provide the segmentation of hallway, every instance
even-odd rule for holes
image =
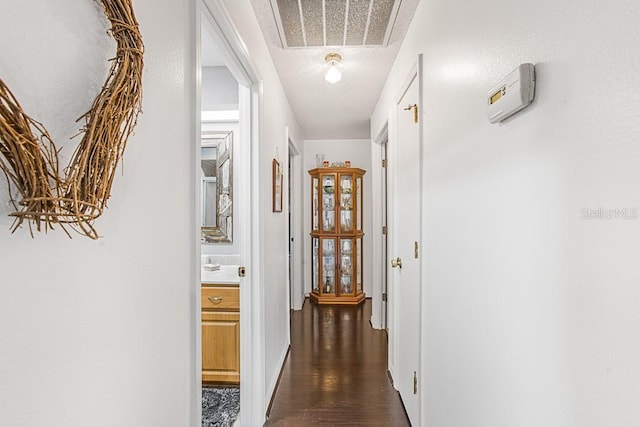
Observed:
[[[359,426],[409,426],[398,392],[393,389],[387,374],[386,332],[372,329],[368,321],[371,315],[371,300],[368,299],[357,307],[343,306],[319,306],[306,299],[303,310],[293,312],[291,322],[291,346],[289,355],[285,363],[269,416],[265,426],[304,426],[312,424],[323,425],[333,424]]]

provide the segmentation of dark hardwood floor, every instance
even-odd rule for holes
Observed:
[[[369,321],[371,314],[371,299],[356,307],[336,306],[319,306],[307,300],[302,311],[293,312],[291,323],[292,339],[290,351],[279,382],[266,426],[350,425],[355,426],[410,426],[398,394],[393,388],[387,374],[387,341],[385,332],[371,328]]]

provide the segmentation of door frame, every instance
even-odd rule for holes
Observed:
[[[383,241],[382,228],[383,224],[382,211],[384,204],[382,197],[382,178],[384,173],[383,166],[381,161],[382,157],[383,144],[388,143],[388,121],[377,135],[372,141],[371,146],[371,181],[372,189],[371,193],[372,207],[372,228],[373,232],[372,243],[372,257],[375,266],[376,260],[382,260],[381,264],[386,264],[387,260],[383,259],[383,253],[382,249]],[[382,299],[382,295],[385,291],[383,285],[384,280],[382,276],[385,271],[384,266],[381,265],[379,270],[377,269],[372,276],[372,313],[370,321],[373,329],[382,329],[387,326],[383,318],[383,309],[384,303]]]
[[[252,64],[251,58],[224,5],[222,0],[195,0],[194,45],[196,62],[195,97],[196,103],[194,124],[198,143],[194,145],[194,175],[199,179],[200,151],[199,146],[201,122],[200,113],[201,91],[201,27],[205,25],[214,38],[229,70],[239,84],[239,100],[240,120],[238,149],[235,156],[238,160],[238,168],[233,172],[238,176],[239,190],[235,197],[239,204],[249,208],[239,210],[238,221],[233,228],[242,227],[243,232],[239,238],[239,249],[240,261],[246,268],[246,276],[240,280],[240,419],[248,425],[261,425],[264,420],[264,334],[260,284],[259,192],[252,189],[259,188],[259,98],[261,91],[261,79]],[[196,221],[195,252],[194,267],[196,280],[194,292],[193,332],[195,345],[195,380],[193,386],[192,419],[195,425],[201,425],[202,411],[201,403],[202,383],[201,337],[200,228]]]
[[[288,152],[288,161],[291,161],[290,167],[291,175],[289,178],[291,184],[288,195],[289,205],[291,208],[290,216],[292,235],[293,241],[291,259],[291,263],[288,267],[287,277],[293,276],[293,282],[289,284],[288,288],[290,293],[289,298],[290,309],[297,310],[301,310],[304,302],[304,292],[302,266],[303,262],[303,183],[305,182],[303,178],[302,152],[299,147],[299,143],[294,139],[287,126],[286,133]],[[289,245],[286,250],[289,251]]]
[[[388,230],[388,239],[391,253],[396,240],[394,227],[395,221],[395,193],[398,167],[397,160],[397,150],[398,146],[397,135],[398,118],[397,113],[397,106],[413,81],[417,79],[418,85],[419,127],[418,132],[420,156],[419,169],[420,190],[419,203],[421,211],[419,216],[420,229],[417,233],[420,239],[419,280],[419,301],[417,333],[419,354],[418,355],[418,371],[420,400],[418,407],[418,425],[421,425],[425,394],[424,387],[423,356],[425,352],[423,334],[425,329],[423,325],[424,317],[422,311],[424,304],[423,280],[425,268],[424,227],[425,198],[424,193],[425,184],[424,173],[424,127],[423,90],[424,86],[423,55],[419,54],[400,89],[391,106],[388,125],[388,143],[387,147],[388,177],[388,186],[389,192],[387,196],[389,208],[388,212],[387,223],[391,225]],[[388,362],[389,372],[394,382],[394,386],[397,390],[395,364],[401,351],[396,332],[399,314],[402,308],[395,292],[398,285],[394,280],[392,269],[388,269],[388,323],[389,333]]]

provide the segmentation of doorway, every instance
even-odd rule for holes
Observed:
[[[288,156],[288,190],[287,188],[289,216],[288,218],[289,224],[288,228],[289,232],[288,247],[289,259],[288,275],[289,281],[289,299],[290,309],[295,310],[301,310],[304,302],[304,294],[302,274],[303,243],[303,221],[302,217],[303,207],[303,202],[302,200],[303,188],[301,151],[297,144],[289,136],[289,131],[287,128]]]
[[[239,332],[233,344],[238,345],[240,396],[240,419],[242,424],[253,425],[264,416],[261,402],[264,398],[260,393],[262,373],[260,364],[256,364],[253,360],[262,360],[263,347],[261,342],[262,334],[255,320],[260,318],[261,306],[252,298],[256,291],[256,281],[252,279],[259,272],[258,259],[255,253],[258,247],[258,206],[251,196],[258,183],[256,168],[258,147],[259,82],[235,29],[230,23],[227,13],[221,0],[203,0],[197,2],[195,30],[197,69],[201,71],[203,66],[225,67],[219,74],[229,74],[237,84],[233,90],[227,85],[217,95],[235,93],[235,103],[232,97],[217,101],[214,118],[208,113],[202,112],[196,116],[196,133],[199,137],[204,126],[226,126],[232,113],[236,126],[233,138],[232,163],[220,178],[219,186],[229,185],[233,190],[218,197],[218,202],[215,206],[222,212],[227,206],[225,197],[232,195],[232,214],[218,220],[217,224],[226,224],[229,231],[213,252],[219,257],[216,263],[229,263],[241,267],[235,270],[239,284],[237,288],[239,312]],[[196,379],[193,408],[196,424],[201,420],[202,366],[203,342],[201,309],[210,302],[202,303],[201,280],[198,280],[195,292],[195,311]],[[198,202],[196,225],[196,256],[194,262],[198,279],[201,274],[202,235],[200,214],[202,202],[199,196],[195,198]],[[206,101],[203,91],[208,90],[201,73],[196,80],[195,89],[198,113]],[[196,183],[201,183],[201,143],[198,137],[195,158]],[[215,49],[213,62],[204,49]],[[223,156],[219,163],[229,162],[229,157]],[[197,194],[200,195],[199,186],[195,185]]]

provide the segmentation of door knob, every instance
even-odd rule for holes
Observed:
[[[397,257],[399,258],[392,259],[391,262],[392,268],[396,268],[397,267],[402,268],[402,262],[401,258]]]

